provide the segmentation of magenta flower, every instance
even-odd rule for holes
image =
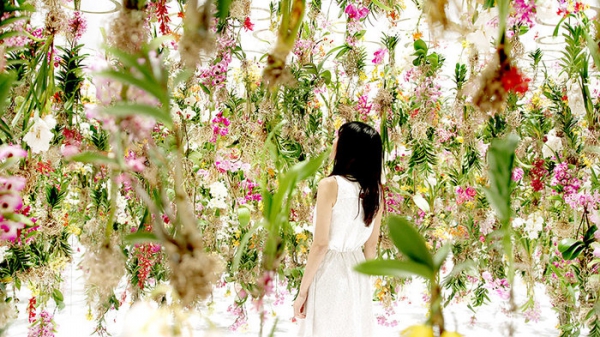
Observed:
[[[360,20],[364,18],[368,15],[369,11],[369,9],[361,6],[361,8],[352,4],[350,4],[346,7],[345,12],[351,20]]]
[[[374,53],[374,57],[372,61],[373,64],[380,64],[382,63],[387,51],[383,48],[378,50]]]
[[[79,40],[85,32],[87,28],[87,22],[85,18],[81,12],[76,11],[73,16],[68,22],[68,30],[72,37],[74,41]]]

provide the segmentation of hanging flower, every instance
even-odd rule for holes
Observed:
[[[73,13],[73,17],[68,20],[68,36],[75,41],[79,40],[85,32],[87,28],[87,22],[85,18],[81,12],[77,11]]]
[[[29,131],[23,138],[23,139],[31,149],[33,153],[38,153],[48,151],[53,135],[52,129],[56,126],[56,121],[52,115],[48,115],[42,119],[37,118],[33,126],[29,130]]]
[[[351,20],[360,20],[364,18],[368,15],[369,11],[368,7],[363,7],[359,8],[359,7],[352,4],[350,4],[345,8],[345,12]]]
[[[245,30],[246,31],[253,31],[254,29],[254,23],[251,22],[250,17],[246,17],[244,21],[244,23],[243,27]]]
[[[381,48],[374,53],[374,57],[372,61],[373,64],[381,64],[383,61],[386,54],[386,49]]]
[[[522,72],[516,67],[511,66],[509,70],[503,73],[501,80],[503,87],[507,92],[512,91],[521,94],[525,94],[528,90],[528,84],[530,81],[530,79],[524,76]]]

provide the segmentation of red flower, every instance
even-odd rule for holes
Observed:
[[[503,86],[506,91],[513,91],[517,93],[523,94],[528,91],[528,84],[530,81],[530,79],[525,77],[518,68],[511,66],[509,70],[503,74],[501,79]]]
[[[247,31],[253,31],[254,25],[250,20],[250,17],[246,17],[245,21],[244,22],[244,29]]]

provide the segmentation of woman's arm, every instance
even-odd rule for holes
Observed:
[[[316,212],[316,217],[315,231],[313,236],[313,240],[308,257],[307,262],[296,301],[294,305],[295,313],[296,317],[304,318],[303,308],[305,303],[309,288],[313,281],[315,275],[328,249],[330,224],[331,219],[332,209],[337,199],[337,183],[334,177],[329,177],[320,181],[318,186]]]
[[[381,221],[383,212],[385,205],[384,203],[380,203],[380,208],[374,219],[372,224],[373,230],[371,235],[364,245],[364,251],[365,259],[368,260],[374,259],[376,256],[376,250],[379,239]]]

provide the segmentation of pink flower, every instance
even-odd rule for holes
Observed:
[[[20,209],[23,205],[23,201],[20,195],[13,193],[7,193],[5,194],[1,194],[0,197],[0,211],[4,213],[13,212]]]
[[[83,13],[76,11],[73,16],[68,22],[68,29],[69,33],[73,36],[74,41],[79,40],[85,32],[87,28],[87,22],[84,16],[81,15]]]
[[[3,191],[20,191],[25,187],[26,183],[26,179],[23,177],[16,176],[13,176],[9,177],[0,177],[0,192]]]
[[[518,167],[517,167],[513,169],[513,170],[511,178],[513,181],[517,182],[521,180],[524,174],[524,170],[522,168]]]
[[[0,160],[4,160],[5,159],[15,157],[21,157],[23,158],[27,156],[27,151],[26,151],[19,146],[13,145],[7,145],[0,148]]]
[[[373,64],[380,64],[382,63],[387,51],[386,50],[386,49],[381,48],[374,53],[374,57],[372,61]]]
[[[600,258],[600,247],[596,247],[593,252],[593,256],[597,258]]]
[[[74,145],[64,145],[66,146],[62,147],[61,152],[64,157],[67,158],[71,157],[79,153],[79,149],[78,146]]]
[[[368,15],[369,11],[369,9],[365,7],[358,8],[358,6],[354,6],[353,4],[350,4],[346,7],[345,12],[351,20],[360,20],[364,18]]]

